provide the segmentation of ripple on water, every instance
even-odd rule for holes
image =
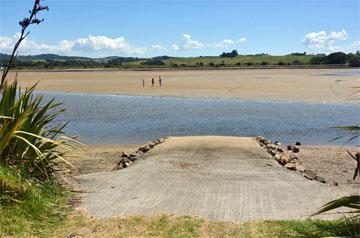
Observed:
[[[71,121],[65,131],[70,135],[76,135],[81,137],[88,143],[108,144],[113,143],[142,143],[156,138],[169,136],[204,135],[251,136],[262,135],[274,140],[279,140],[285,143],[292,143],[299,140],[309,144],[327,144],[334,138],[346,134],[342,131],[330,128],[339,125],[353,125],[359,123],[360,104],[324,104],[293,102],[272,102],[248,100],[220,99],[199,99],[141,96],[124,96],[72,93],[59,93],[41,92],[47,98],[55,97],[58,101],[63,102],[67,111],[58,119],[62,121]],[[344,140],[331,143],[341,144]],[[353,141],[352,144],[360,144],[359,141]]]

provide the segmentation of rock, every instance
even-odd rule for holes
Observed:
[[[133,162],[137,160],[138,160],[138,156],[136,155],[131,155],[129,158],[129,160]]]
[[[166,140],[163,138],[161,138],[157,140],[159,143],[162,143]]]
[[[280,160],[280,164],[284,166],[286,164],[289,162],[289,156],[286,154],[282,154]]]
[[[310,180],[314,180],[316,177],[316,173],[314,171],[310,170],[305,170],[304,173],[304,177]]]
[[[273,144],[268,144],[267,147],[268,148],[272,150],[276,150],[278,148]]]
[[[121,157],[124,158],[124,157],[128,157],[128,154],[124,152],[123,151]]]
[[[339,185],[338,182],[334,181],[332,181],[331,184],[333,186],[338,186]]]
[[[316,176],[315,179],[316,180],[322,183],[326,183],[326,181],[324,177],[320,176]]]
[[[147,146],[143,146],[138,149],[144,153],[147,153],[145,152],[149,151],[150,148]]]
[[[280,162],[281,156],[281,155],[277,153],[277,154],[274,155],[274,159],[279,162]]]
[[[294,163],[287,163],[286,165],[285,163],[285,168],[289,169],[290,170],[296,170],[296,164]]]
[[[262,145],[262,147],[267,145],[272,143],[270,142],[272,141],[270,141],[265,138],[261,136],[257,136],[256,139],[260,145],[261,147]]]
[[[302,165],[298,164],[297,164],[295,168],[297,171],[304,172],[305,170],[305,169]]]
[[[282,145],[282,143],[278,141],[275,141],[274,144],[277,145]]]
[[[112,171],[119,170],[123,168],[122,164],[119,164],[115,166],[112,170]]]
[[[277,151],[281,153],[283,153],[285,151],[281,148],[276,148]]]
[[[270,149],[267,149],[267,151],[270,155],[274,156],[276,154],[274,150]]]
[[[291,154],[289,157],[289,161],[298,161],[298,157],[295,155]]]
[[[297,146],[301,146],[302,145],[301,142],[298,141],[294,144]]]
[[[291,150],[292,151],[294,147],[293,145],[288,145],[287,148],[287,150]]]
[[[293,147],[292,151],[295,153],[298,153],[300,150],[298,147],[294,146]]]

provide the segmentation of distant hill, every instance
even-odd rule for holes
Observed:
[[[266,54],[244,55],[239,55],[235,49],[228,53],[224,52],[219,56],[179,57],[161,56],[150,58],[127,57],[113,56],[98,58],[93,58],[74,56],[64,56],[53,54],[27,55],[19,55],[16,61],[15,68],[20,69],[80,69],[103,68],[195,68],[238,67],[236,68],[247,67],[315,67],[329,66],[334,67],[360,67],[360,53],[358,52],[355,54],[338,52],[327,55],[309,55],[305,53],[295,53],[279,56],[275,56]],[[0,53],[0,66],[6,65],[10,57],[10,55]]]
[[[92,58],[76,56],[64,56],[53,54],[40,54],[38,55],[21,55],[17,57],[18,62],[19,61],[29,62],[38,61],[87,61],[102,62],[106,63],[112,60],[120,61],[124,62],[128,62],[140,60],[140,58],[130,57],[124,57],[112,56],[100,58]],[[10,55],[0,53],[0,61],[7,60],[10,58]]]

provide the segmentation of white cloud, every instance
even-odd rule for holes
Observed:
[[[162,46],[158,44],[155,44],[151,46],[151,49],[157,51],[161,51],[165,50],[165,47]]]
[[[183,34],[183,43],[180,47],[180,48],[185,49],[195,49],[204,48],[205,46],[205,44],[195,40],[192,40],[192,37],[188,34]]]
[[[353,43],[346,47],[346,51],[349,52],[353,52],[360,51],[360,40],[356,40],[358,41],[354,41]]]
[[[207,48],[226,48],[231,46],[237,43],[242,43],[246,41],[246,39],[244,38],[240,38],[240,39],[236,41],[229,39],[225,39],[219,42],[215,43],[205,43],[197,41],[192,39],[191,35],[187,34],[183,34],[183,43],[181,44],[174,44],[173,43],[172,48],[177,51],[182,50],[196,49]]]
[[[138,47],[131,44],[126,41],[124,37],[111,38],[106,36],[94,36],[90,35],[87,37],[74,40],[63,40],[56,44],[51,45],[49,44],[39,43],[28,38],[23,41],[19,49],[20,54],[33,54],[46,53],[63,54],[67,55],[72,54],[86,54],[84,55],[101,54],[105,55],[112,54],[140,55],[146,51],[146,47]],[[16,34],[12,37],[0,36],[0,51],[2,52],[9,53],[12,49],[19,36],[20,35]]]
[[[244,37],[240,38],[237,40],[237,43],[242,43],[247,41],[248,40]]]
[[[214,47],[217,48],[225,48],[235,44],[236,43],[232,40],[226,39],[218,43],[213,44]]]
[[[175,51],[177,51],[181,49],[179,45],[175,44],[173,44],[172,47]]]
[[[343,29],[341,31],[337,32],[333,31],[328,34],[324,31],[314,32],[309,33],[305,35],[302,42],[306,48],[310,49],[314,49],[323,50],[326,52],[332,52],[342,50],[342,47],[335,45],[336,42],[346,40],[348,36],[347,32]]]

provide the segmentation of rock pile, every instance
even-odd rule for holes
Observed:
[[[120,157],[121,157],[119,161],[115,167],[111,170],[118,170],[129,167],[129,166],[142,157],[142,155],[146,153],[156,146],[164,142],[165,140],[164,138],[160,138],[140,147],[135,153],[129,154],[123,152]]]
[[[325,178],[316,174],[316,172],[304,168],[298,158],[296,154],[300,151],[301,142],[296,142],[295,145],[290,145],[286,146],[286,150],[279,141],[275,141],[277,142],[272,143],[272,141],[260,136],[259,135],[256,139],[259,145],[265,149],[272,157],[274,159],[281,165],[286,168],[290,170],[298,171],[302,173],[304,177],[310,180],[316,180],[322,183],[326,183]]]

